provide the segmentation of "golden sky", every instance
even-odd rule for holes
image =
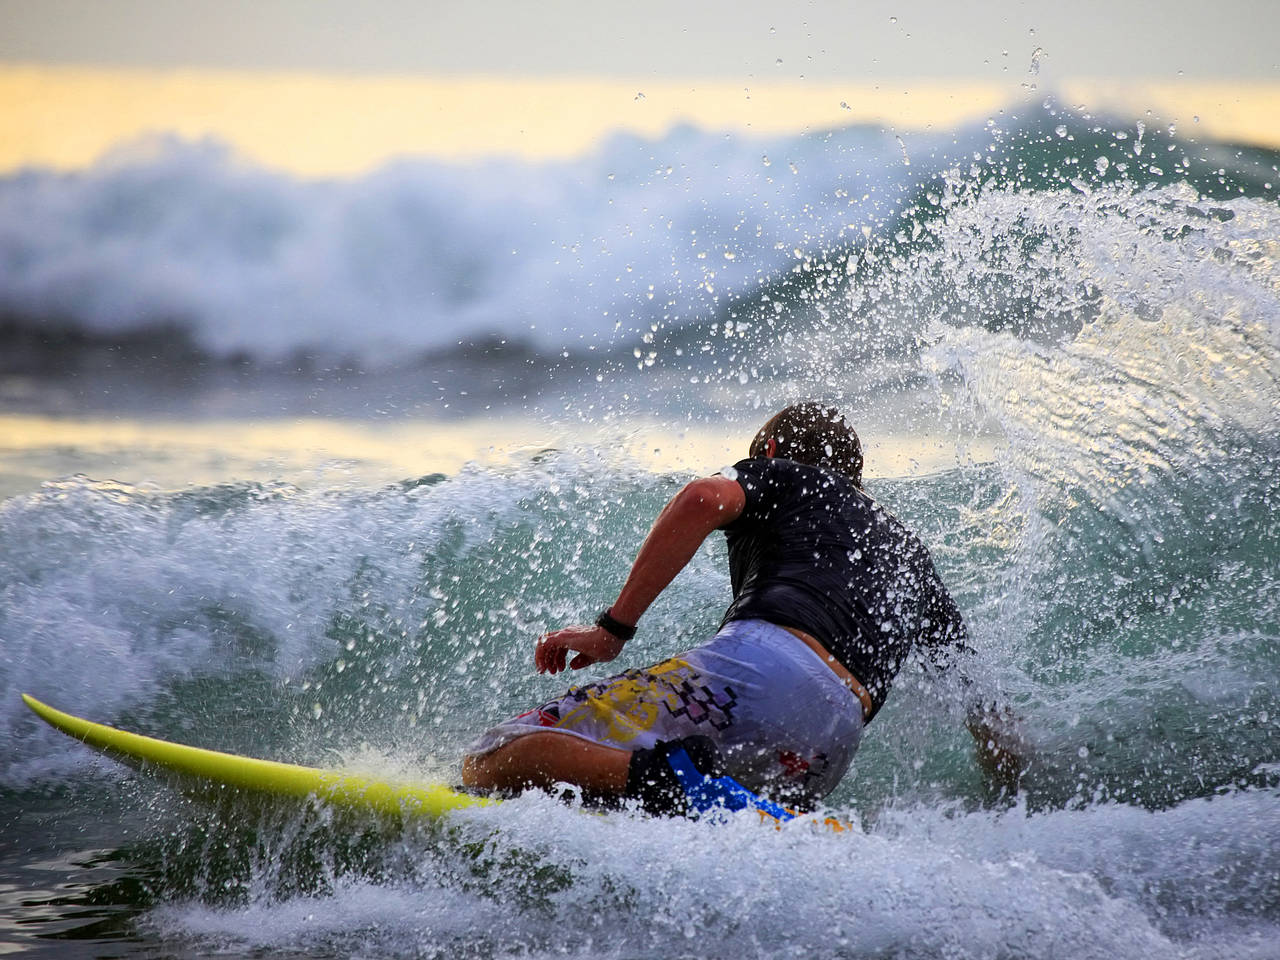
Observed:
[[[0,454],[11,463],[27,464],[0,474],[0,499],[36,490],[48,476],[67,471],[60,451],[74,450],[89,474],[176,489],[195,483],[217,483],[247,476],[273,476],[303,482],[336,473],[364,483],[389,483],[434,472],[455,473],[468,463],[499,467],[508,462],[523,463],[544,449],[597,449],[653,472],[707,475],[743,457],[758,424],[673,425],[641,418],[630,423],[625,432],[603,427],[552,427],[531,418],[511,416],[440,423],[417,419],[374,422],[311,418],[291,418],[192,422],[159,418],[74,418],[12,414],[0,416]],[[956,438],[929,432],[878,431],[872,416],[862,438],[868,453],[867,476],[872,479],[934,472],[957,463]],[[964,456],[985,460],[994,456],[993,438],[984,435],[970,438]]]
[[[490,76],[388,76],[252,70],[131,68],[0,64],[0,172],[33,165],[67,169],[84,168],[117,144],[156,133],[223,140],[252,162],[306,176],[346,176],[365,172],[392,158],[409,155],[455,161],[499,154],[537,160],[570,157],[590,149],[602,136],[619,129],[654,138],[682,121],[707,129],[764,135],[817,131],[852,123],[870,123],[900,130],[950,130],[1045,94],[1022,83],[933,79],[906,81],[771,81],[757,84],[719,80],[647,80]],[[1265,81],[1058,81],[1057,98],[1067,106],[1103,111],[1122,124],[1141,119],[1177,123],[1180,136],[1280,147],[1280,83]]]

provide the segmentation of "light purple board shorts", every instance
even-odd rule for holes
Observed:
[[[571,688],[566,694],[488,730],[467,752],[482,756],[525,734],[552,730],[626,750],[650,748],[659,740],[672,740],[691,735],[707,735],[718,745],[730,774],[749,788],[775,795],[819,799],[833,790],[849,767],[863,730],[862,706],[856,697],[814,651],[782,628],[762,620],[730,621],[709,643],[646,668],[630,669],[600,681]]]

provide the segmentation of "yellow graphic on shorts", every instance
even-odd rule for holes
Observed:
[[[732,710],[737,698],[729,687],[717,693],[704,683],[702,678],[683,658],[671,658],[645,670],[633,669],[598,683],[572,688],[560,702],[558,729],[573,730],[600,742],[625,744],[654,727],[664,717],[686,718],[694,725],[709,722],[719,730],[732,723]]]

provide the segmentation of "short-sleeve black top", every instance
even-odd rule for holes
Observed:
[[[965,648],[966,630],[959,611],[938,576],[927,550],[911,532],[842,474],[789,460],[761,458],[740,461],[732,469],[747,498],[742,514],[725,527],[734,599],[723,620],[760,619],[811,634],[868,689],[876,711],[883,704],[893,679],[914,643]]]

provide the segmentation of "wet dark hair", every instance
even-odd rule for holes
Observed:
[[[789,405],[767,421],[754,437],[748,454],[754,458],[767,456],[769,440],[776,441],[775,456],[836,471],[852,479],[855,484],[861,485],[863,457],[860,441],[855,431],[835,408],[811,401]]]

